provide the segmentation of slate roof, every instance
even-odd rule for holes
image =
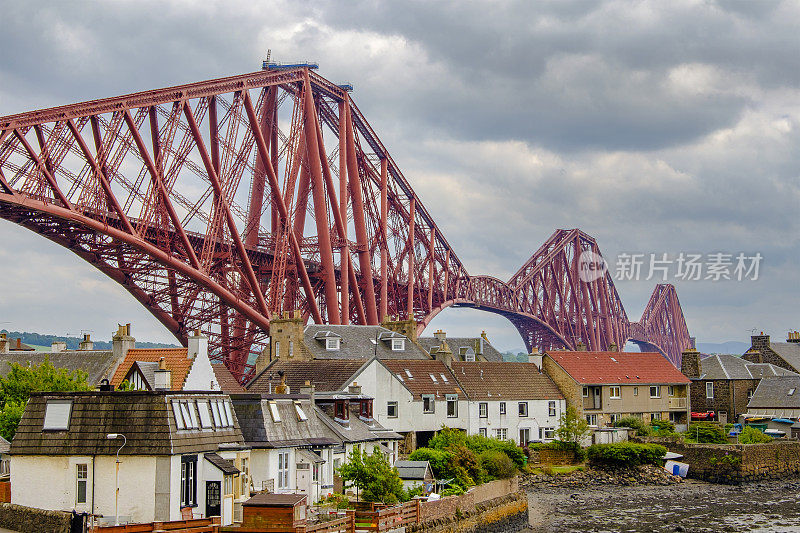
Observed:
[[[188,359],[188,352],[187,348],[161,348],[151,349],[133,348],[128,351],[124,359],[117,368],[111,381],[111,385],[116,388],[121,384],[134,362],[153,362],[158,363],[161,358],[164,358],[167,369],[171,371],[172,391],[180,391],[195,359]]]
[[[109,378],[114,369],[116,361],[111,350],[94,350],[90,351],[33,352],[13,352],[0,354],[0,375],[7,375],[10,371],[12,363],[17,363],[24,366],[39,365],[47,359],[55,368],[64,369],[68,371],[81,370],[87,373],[87,381],[90,386],[97,385],[104,378]]]
[[[337,325],[309,324],[304,328],[304,343],[312,354],[315,359],[366,359],[374,357],[381,359],[430,359],[430,357],[421,347],[402,335],[380,326]],[[341,338],[340,349],[336,351],[326,351],[324,339],[326,332]],[[405,349],[401,351],[391,351],[391,338],[406,338]]]
[[[345,360],[327,359],[304,361],[285,360],[280,358],[274,360],[261,372],[254,377],[245,387],[248,392],[267,394],[274,393],[281,380],[278,372],[283,370],[290,393],[298,393],[307,380],[314,384],[316,390],[321,392],[340,391],[347,384],[351,377],[367,363],[367,359],[349,359]]]
[[[752,363],[738,356],[722,354],[715,354],[700,360],[700,380],[759,379],[766,377],[797,375],[796,373],[774,365],[766,363]]]
[[[242,504],[246,506],[286,507],[293,507],[306,499],[306,494],[288,494],[260,493],[262,494],[257,494]]]
[[[228,400],[228,396],[218,393],[180,393],[143,391],[127,392],[105,392],[93,391],[66,393],[34,393],[28,402],[11,446],[11,454],[31,455],[114,455],[122,442],[105,438],[108,433],[120,433],[125,435],[127,442],[120,452],[121,455],[167,455],[215,451],[225,444],[244,444],[235,415],[232,428],[181,430],[177,429],[171,404],[171,400]],[[47,400],[73,400],[68,431],[42,431]]]
[[[483,340],[482,356],[488,361],[501,362],[504,360],[502,354],[492,346],[489,341],[480,337],[446,337],[445,341],[454,355],[459,357],[463,361],[465,352],[470,349],[479,357],[478,351],[480,351],[480,341]],[[430,354],[435,352],[442,343],[434,337],[419,337],[418,341],[425,351]]]
[[[770,347],[785,361],[793,368],[798,371],[800,371],[800,344],[796,343],[780,342],[771,342]]]
[[[217,362],[212,362],[212,368],[215,374],[216,379],[222,391],[228,394],[237,394],[246,392],[245,388],[240,384],[224,364]]]
[[[605,352],[583,351],[554,351],[546,353],[574,379],[580,384],[689,384],[690,380],[686,377],[661,354],[653,352]]]
[[[235,475],[240,473],[240,470],[230,461],[223,458],[216,453],[212,452],[210,453],[205,453],[203,457],[211,463],[226,475]]]
[[[337,445],[342,442],[334,432],[319,420],[307,396],[296,396],[278,395],[262,397],[256,394],[232,395],[233,406],[240,424],[245,443],[254,448],[281,448],[285,447]],[[295,400],[300,401],[300,407],[308,419],[304,421],[299,420],[295,407]],[[277,422],[272,417],[269,404],[273,400],[281,421]]]
[[[365,422],[359,418],[355,409],[351,406],[348,422],[346,426],[334,420],[333,411],[334,407],[333,402],[329,404],[317,404],[317,413],[319,418],[329,429],[335,433],[341,441],[354,443],[361,442],[368,442],[380,440],[399,440],[404,437],[380,425],[374,418],[371,423]]]
[[[444,399],[445,394],[458,394],[459,399],[467,399],[464,391],[459,387],[458,383],[450,370],[443,362],[434,360],[384,360],[383,364],[402,381],[405,386],[411,393],[415,400],[420,399],[423,394],[434,394],[437,399]]]
[[[394,466],[398,471],[399,477],[402,479],[407,479],[422,480],[426,479],[426,474],[431,474],[430,477],[433,477],[431,472],[429,472],[430,466],[428,461],[399,460],[395,462]]]
[[[546,374],[540,373],[536,365],[529,363],[479,362],[452,362],[452,372],[461,387],[471,400],[543,400],[564,399],[557,387]]]
[[[0,437],[0,454],[6,454],[9,452],[10,448],[10,443],[5,439],[1,436]]]
[[[770,377],[762,379],[753,394],[753,396],[748,404],[748,409],[757,408],[800,409],[800,376],[794,375],[795,376],[774,377]]]

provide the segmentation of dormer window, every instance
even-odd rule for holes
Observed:
[[[341,421],[349,421],[349,413],[348,406],[346,400],[335,400],[334,411],[335,418]]]
[[[43,426],[43,430],[68,430],[71,414],[72,404],[72,400],[48,400],[46,404]]]
[[[326,337],[326,351],[336,351],[340,350],[340,338],[336,337]]]
[[[360,400],[360,412],[359,414],[360,418],[367,420],[372,420],[373,416],[373,400]]]
[[[404,351],[405,349],[405,339],[403,338],[393,338],[391,341],[391,347],[392,351]]]

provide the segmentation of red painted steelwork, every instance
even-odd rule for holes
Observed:
[[[449,306],[469,306],[505,315],[516,325],[529,348],[573,348],[581,341],[593,350],[631,341],[659,348],[677,364],[689,334],[673,287],[659,284],[639,324],[630,324],[609,275],[587,282],[579,280],[577,258],[584,250],[600,253],[594,240],[579,230],[558,230],[508,283],[486,276],[470,276],[420,200],[346,91],[305,68],[260,72],[25,113],[0,118],[0,216],[28,228],[69,249],[122,285],[185,344],[188,331],[201,327],[210,336],[212,356],[224,360],[234,374],[244,380],[252,373],[252,357],[265,347],[271,317],[298,308],[308,320],[329,323],[376,324],[389,317],[417,319],[420,332],[438,312]]]

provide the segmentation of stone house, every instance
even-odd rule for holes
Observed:
[[[447,358],[456,361],[465,361],[470,362],[483,361],[503,362],[503,355],[492,346],[487,337],[485,332],[482,332],[480,337],[475,338],[467,337],[447,337],[444,331],[438,329],[432,337],[419,337],[418,342],[432,358],[443,360],[442,354],[447,354]]]
[[[533,363],[497,362],[453,362],[451,371],[468,398],[467,433],[512,440],[522,446],[532,441],[548,441],[552,440],[561,415],[566,405],[565,400],[555,383]]]
[[[796,373],[800,373],[800,334],[793,332],[789,334],[786,342],[772,342],[769,335],[762,334],[751,336],[751,348],[742,356],[745,360],[756,363],[769,363]]]
[[[688,396],[690,380],[659,353],[564,351],[545,352],[542,362],[544,372],[554,381],[566,399],[568,405],[573,405],[592,427],[605,427],[624,416],[637,416],[648,422],[655,420],[668,419],[682,429],[686,428],[689,420],[690,404]]]
[[[739,416],[748,411],[748,403],[762,378],[779,376],[798,375],[790,370],[768,363],[755,363],[734,355],[717,354],[702,358],[697,350],[691,349],[683,352],[682,363],[682,373],[691,380],[690,391],[690,401],[693,412],[714,413],[714,418],[723,423],[738,420]]]
[[[760,381],[753,395],[748,404],[747,413],[741,417],[763,417],[769,420],[768,424],[771,428],[785,431],[787,436],[794,438],[800,438],[800,425],[797,421],[800,416],[800,375],[791,375],[776,377],[766,377]]]
[[[119,514],[121,523],[179,520],[185,507],[196,517],[221,516],[224,524],[233,522],[235,502],[249,498],[249,491],[235,492],[241,472],[234,464],[248,461],[249,454],[228,396],[218,393],[156,391],[35,393],[28,402],[11,446],[11,503],[52,510],[75,510],[104,516],[103,522],[112,523],[115,515],[116,456],[119,452]]]

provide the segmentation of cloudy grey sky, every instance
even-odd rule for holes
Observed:
[[[336,82],[352,81],[356,101],[471,273],[509,277],[556,228],[580,228],[594,236],[609,261],[621,253],[762,253],[759,281],[675,281],[691,333],[701,341],[747,340],[752,327],[782,337],[788,329],[798,328],[800,178],[800,3],[677,1],[665,2],[212,2],[208,1],[20,2],[0,0],[3,30],[0,36],[0,115],[256,70],[269,47],[279,61],[312,60],[320,63],[320,74]],[[117,322],[133,322],[138,339],[171,340],[170,335],[121,288],[55,245],[5,221],[0,221],[0,327],[62,334],[93,330],[96,338],[107,339]],[[432,324],[454,334],[472,334],[484,329],[501,349],[522,347],[521,339],[503,318],[472,311],[443,312]],[[631,320],[638,319],[656,281],[618,281],[617,286]]]

